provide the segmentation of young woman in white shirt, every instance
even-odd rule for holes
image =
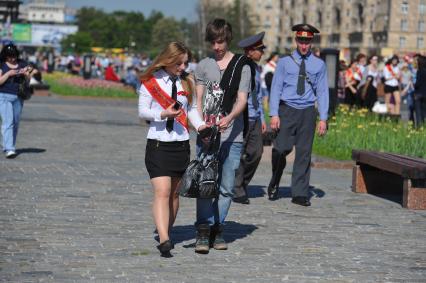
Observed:
[[[385,101],[389,115],[390,114],[400,115],[400,104],[401,100],[400,93],[400,82],[401,74],[400,70],[398,66],[399,60],[398,56],[394,55],[390,60],[385,66],[383,70],[383,76],[385,81],[384,84],[385,97]]]
[[[186,117],[188,117],[192,125],[199,131],[207,127],[196,108],[196,99],[192,98],[194,91],[193,80],[184,72],[191,52],[184,44],[177,42],[171,42],[158,56],[141,77],[142,84],[139,93],[139,117],[150,122],[145,157],[145,164],[154,189],[153,215],[159,238],[160,243],[157,247],[163,255],[168,254],[173,247],[169,234],[169,230],[173,225],[178,211],[179,201],[177,186],[190,160],[189,130]],[[173,91],[177,96],[173,99]]]

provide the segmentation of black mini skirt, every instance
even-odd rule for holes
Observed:
[[[387,93],[392,93],[396,91],[399,91],[399,87],[397,86],[390,86],[385,84],[384,88],[384,92]]]
[[[181,177],[185,171],[190,161],[190,146],[189,141],[182,141],[164,142],[148,139],[146,146],[145,159],[145,164],[148,172],[151,179],[157,177],[164,176],[177,177]]]

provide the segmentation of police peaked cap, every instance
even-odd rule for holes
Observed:
[[[292,27],[292,31],[296,32],[295,33],[296,38],[304,40],[312,40],[312,39],[316,33],[320,33],[320,31],[318,29],[311,25],[307,24],[297,24]]]
[[[242,41],[238,42],[238,47],[246,49],[248,48],[259,49],[264,49],[267,47],[263,44],[263,40],[265,33],[264,31],[254,35],[253,35],[241,40]]]

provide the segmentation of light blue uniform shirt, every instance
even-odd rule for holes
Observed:
[[[289,55],[279,59],[272,83],[270,98],[270,116],[279,116],[279,105],[281,100],[285,102],[288,106],[298,109],[303,109],[315,105],[315,103],[318,99],[318,110],[320,119],[325,121],[328,117],[329,97],[327,70],[326,66],[323,60],[315,56],[311,53],[307,54],[305,61],[306,73],[312,84],[312,86],[305,80],[305,92],[302,96],[297,94],[297,85],[299,72],[299,68],[302,58],[297,50],[292,53],[293,58],[300,64],[298,66]],[[312,88],[312,87],[316,90],[316,97]]]
[[[248,111],[249,121],[254,121],[260,118],[263,123],[264,121],[264,116],[262,100],[261,88],[261,80],[259,67],[257,65],[256,69],[255,80],[255,86],[254,90],[250,94],[248,98]]]

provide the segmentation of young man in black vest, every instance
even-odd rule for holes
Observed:
[[[229,44],[232,39],[232,26],[223,19],[215,19],[207,25],[205,39],[210,45],[211,49],[214,53],[214,58],[206,58],[200,61],[195,72],[197,104],[207,123],[215,124],[221,133],[218,152],[219,164],[219,176],[218,180],[219,190],[219,196],[214,199],[197,199],[197,219],[196,224],[197,234],[195,251],[199,253],[208,253],[210,246],[218,250],[227,250],[227,245],[222,236],[224,222],[229,210],[234,194],[235,172],[239,166],[243,144],[244,112],[246,108],[248,94],[251,90],[252,81],[251,68],[247,63],[248,57],[232,53],[229,49]],[[217,101],[222,105],[222,114],[218,117],[210,117],[206,114],[205,107],[213,103],[202,103],[208,101]],[[200,138],[196,144],[200,147]]]

